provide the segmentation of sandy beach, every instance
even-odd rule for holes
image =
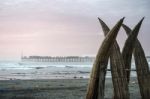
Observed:
[[[53,65],[41,64],[34,64],[25,65],[27,64],[21,65],[17,63],[19,62],[1,62],[0,65],[1,65],[0,74],[0,99],[85,99],[88,82],[88,80],[90,76],[91,66],[85,65],[77,65],[79,66],[69,65]],[[133,71],[131,74],[131,81],[129,85],[130,91],[130,99],[140,99],[140,96],[138,84],[136,77],[136,72]],[[113,93],[113,89],[111,75],[110,71],[107,71],[105,89],[105,99],[112,99]]]
[[[41,79],[43,80],[1,80],[0,83],[0,99],[84,99],[86,94],[86,91],[88,83],[88,79],[55,79],[45,80]],[[136,78],[132,78],[129,86],[130,88],[130,93],[131,99],[140,99],[140,95],[138,86]],[[106,81],[105,98],[107,99],[111,99],[113,95],[113,90],[112,85],[111,78],[107,78]]]

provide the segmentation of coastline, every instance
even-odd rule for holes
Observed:
[[[37,79],[39,80],[33,79],[35,80],[1,80],[0,83],[0,98],[3,99],[84,99],[86,94],[86,91],[88,83],[88,79]],[[138,86],[137,79],[134,77],[132,77],[131,80],[130,85],[129,83],[130,95],[131,99],[140,99],[140,95]],[[105,99],[111,99],[113,95],[113,89],[112,82],[111,78],[106,78],[105,91]]]

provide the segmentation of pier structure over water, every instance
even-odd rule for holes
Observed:
[[[87,56],[83,57],[77,56],[54,56],[56,57],[48,56],[30,56],[26,57],[28,56],[24,56],[21,58],[22,62],[93,62],[95,59],[95,57],[91,57]]]

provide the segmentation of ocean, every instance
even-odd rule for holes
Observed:
[[[73,63],[52,63],[40,62],[42,63],[36,62],[29,62],[11,61],[0,61],[0,80],[10,80],[19,79],[23,80],[32,79],[70,79],[75,78],[73,79],[85,78],[89,78],[90,76],[90,72],[92,68],[93,63],[77,63],[79,64]],[[109,71],[107,71],[107,73],[106,77],[109,78],[111,77],[111,72]],[[136,72],[134,71],[132,71],[131,74],[132,77],[136,77]],[[133,61],[132,64],[132,69],[135,69],[135,65]],[[110,67],[111,66],[108,66],[108,70]],[[150,60],[149,63],[150,65]]]

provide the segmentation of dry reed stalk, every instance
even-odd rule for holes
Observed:
[[[123,48],[122,55],[124,60],[126,72],[127,72],[127,80],[129,84],[130,78],[130,71],[131,67],[132,53],[134,49],[135,42],[137,38],[139,31],[141,25],[144,18],[141,20],[140,21],[134,28],[132,32],[133,33],[130,33],[127,39]]]
[[[107,62],[109,55],[108,51],[109,53],[110,48],[113,44],[115,40],[119,30],[121,26],[124,19],[123,17],[122,19],[118,21],[116,25],[114,26],[112,30],[109,31],[108,35],[107,35],[102,43],[101,47],[99,49],[94,63],[93,66],[90,78],[88,87],[87,92],[86,99],[104,99],[104,91],[105,79],[107,66]]]
[[[112,77],[113,84],[114,90],[114,99],[129,99],[129,94],[128,85],[126,77],[125,67],[124,62],[122,55],[120,51],[119,45],[118,44],[116,40],[110,50],[110,62]],[[105,36],[107,35],[107,34],[110,30],[106,24],[99,18],[98,18]]]
[[[142,98],[143,99],[148,99],[150,96],[150,76],[149,65],[145,56],[145,54],[141,44],[140,45],[140,41],[137,39],[136,38],[135,47],[135,48],[133,52],[136,66],[137,77],[138,79],[140,91]],[[124,30],[125,30],[127,35],[129,35],[132,31],[129,27],[123,24],[122,27],[123,25]]]

